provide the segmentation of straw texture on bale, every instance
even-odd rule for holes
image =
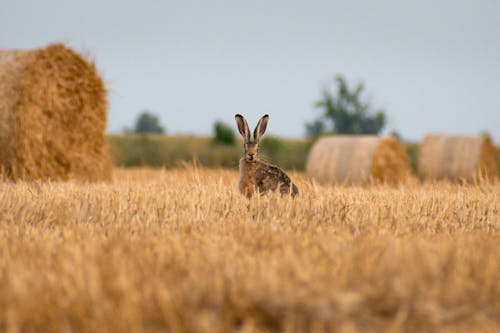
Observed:
[[[111,165],[107,150],[105,133],[107,112],[107,102],[105,86],[94,65],[72,50],[61,44],[54,44],[41,49],[29,50],[0,50],[0,171],[6,177],[15,180],[62,180],[75,179],[85,181],[108,180],[111,176]]]
[[[419,149],[418,168],[418,174],[421,179],[445,179],[457,181],[465,181],[494,180],[496,169],[495,149],[489,136],[456,136],[432,134],[425,137]]]
[[[313,146],[309,154],[306,167],[306,174],[320,183],[329,184],[361,185],[371,183],[378,183],[397,184],[405,181],[409,172],[409,159],[403,146],[397,139],[390,137],[382,138],[375,136],[333,136],[320,138]]]

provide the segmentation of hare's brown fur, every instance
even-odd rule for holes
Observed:
[[[283,195],[292,195],[294,198],[298,193],[298,189],[296,185],[292,183],[290,177],[282,170],[278,167],[258,160],[258,151],[260,138],[264,134],[267,124],[268,116],[266,115],[260,119],[254,132],[254,137],[252,141],[247,123],[243,116],[236,114],[236,120],[238,125],[238,129],[245,141],[245,153],[244,157],[240,159],[239,166],[240,176],[238,186],[241,193],[249,198],[256,192],[260,194],[278,190]]]
[[[280,193],[283,195],[290,194],[294,197],[298,194],[298,189],[296,185],[292,183],[290,178],[286,173],[276,166],[259,161],[253,162],[247,162],[245,158],[241,158],[239,164],[240,177],[238,185],[241,193],[248,197],[252,196],[254,192],[258,191],[259,193],[263,194],[269,191],[275,191],[279,188]]]

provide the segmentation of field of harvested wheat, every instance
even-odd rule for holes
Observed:
[[[270,196],[246,200],[237,191],[237,171],[186,168],[170,170],[115,170],[113,182],[101,184],[0,182],[0,332],[281,332],[415,332],[419,331],[472,332],[499,332],[500,325],[500,183],[480,185],[456,185],[447,183],[419,184],[415,181],[398,188],[379,186],[357,187],[323,187],[311,183],[300,174],[291,175],[299,187],[301,195],[295,200]]]

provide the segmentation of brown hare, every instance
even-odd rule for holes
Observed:
[[[268,115],[264,115],[259,121],[253,133],[253,141],[251,136],[247,121],[242,115],[236,114],[235,117],[239,133],[244,137],[244,145],[245,153],[239,162],[239,166],[240,176],[238,186],[240,192],[249,199],[256,191],[260,194],[278,190],[282,195],[292,195],[294,198],[298,193],[298,189],[296,185],[292,183],[290,177],[282,170],[276,166],[260,161],[258,157],[259,142],[266,129],[269,117]]]

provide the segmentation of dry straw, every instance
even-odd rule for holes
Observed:
[[[494,179],[496,170],[495,150],[490,136],[453,136],[432,134],[425,137],[419,149],[418,168],[418,174],[421,179],[446,179],[458,181],[469,181],[490,180]]]
[[[111,165],[106,146],[106,139],[105,135],[107,103],[105,86],[94,65],[72,50],[60,44],[54,44],[44,48],[32,50],[0,50],[0,169],[6,178],[27,180],[42,179],[62,180],[73,179],[85,181],[108,180],[111,176]]]
[[[307,175],[324,184],[337,184],[360,185],[371,183],[378,183],[397,184],[405,181],[409,172],[409,160],[403,145],[396,139],[392,137],[381,138],[376,136],[334,136],[330,137],[322,137],[314,144],[308,157],[306,168]]]

